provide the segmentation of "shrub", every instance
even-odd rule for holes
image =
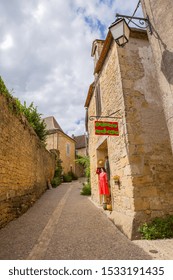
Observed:
[[[4,95],[7,99],[12,99],[12,96],[9,92],[5,85],[5,84],[2,79],[0,75],[0,94]]]
[[[70,172],[69,170],[68,175],[72,177],[72,180],[77,180],[78,178],[78,176],[74,173],[71,171]]]
[[[75,161],[83,166],[84,166],[85,170],[85,175],[87,178],[89,183],[90,177],[90,160],[89,156],[78,156],[78,157]]]
[[[21,105],[20,110],[25,116],[27,119],[29,123],[33,128],[40,139],[44,144],[46,139],[47,134],[46,125],[44,121],[44,120],[41,119],[41,115],[43,114],[39,114],[37,110],[37,107],[34,107],[33,101],[29,106],[29,107],[26,106],[26,102],[24,102],[24,105]]]
[[[85,183],[83,183],[83,187],[81,191],[81,195],[89,195],[87,196],[91,195],[91,186],[89,182]]]
[[[61,161],[59,160],[58,159],[57,164],[55,171],[54,177],[59,177],[61,180],[62,174],[62,170]]]
[[[142,238],[145,239],[151,240],[153,239],[157,239],[172,238],[173,236],[173,216],[171,215],[170,215],[163,218],[156,218],[151,222],[147,224],[148,223],[144,223],[141,227],[140,225],[139,231],[142,235]]]
[[[60,185],[62,181],[62,166],[61,164],[62,162],[60,158],[60,154],[58,150],[54,149],[50,150],[50,152],[54,154],[56,159],[56,166],[54,174],[54,178],[51,181],[51,183],[52,187],[56,187]]]
[[[55,188],[61,184],[61,178],[57,177],[55,177],[51,180],[51,184],[53,188]]]
[[[43,144],[45,145],[46,139],[47,134],[46,125],[42,119],[41,120],[41,116],[42,114],[37,113],[37,107],[34,107],[33,102],[29,105],[29,107],[26,106],[26,102],[24,102],[24,105],[22,105],[19,99],[13,97],[11,93],[10,94],[4,83],[1,77],[0,78],[0,94],[4,95],[5,96],[8,103],[9,108],[14,114],[19,115],[21,114],[25,116],[27,120],[32,127]]]
[[[72,180],[72,176],[69,174],[65,174],[67,173],[63,174],[63,181],[66,182],[71,182]]]

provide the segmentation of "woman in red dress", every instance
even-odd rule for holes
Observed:
[[[109,195],[109,191],[108,182],[107,175],[105,169],[106,168],[100,167],[102,168],[97,168],[96,174],[97,172],[99,179],[99,194],[102,195]]]

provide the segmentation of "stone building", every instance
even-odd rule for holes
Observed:
[[[44,118],[44,120],[46,124],[48,132],[48,135],[46,141],[47,144],[46,147],[49,151],[50,150],[54,149],[59,151],[59,155],[62,162],[63,172],[67,173],[71,171],[75,173],[75,140],[63,132],[62,128],[59,125],[53,116],[49,116],[51,117]]]
[[[82,156],[86,156],[87,154],[87,138],[85,134],[82,134],[84,135],[74,136],[74,140],[76,141],[75,149],[76,147],[76,155]]]
[[[45,149],[37,135],[24,116],[15,112],[14,100],[6,97],[7,90],[4,90],[5,87],[2,83],[1,77],[0,79],[0,228],[4,226],[12,220],[18,217],[28,210],[35,202],[47,189],[49,181],[53,178],[55,170],[55,164],[56,164],[54,155]]]
[[[131,29],[130,38],[129,42],[124,48],[118,47],[109,31],[105,40],[94,40],[92,48],[92,55],[94,58],[94,82],[90,85],[85,103],[86,111],[86,119],[89,141],[89,150],[91,173],[92,200],[96,203],[100,203],[98,187],[98,176],[96,173],[96,169],[100,164],[104,165],[105,156],[108,156],[110,168],[110,183],[112,207],[112,211],[110,217],[119,228],[128,238],[133,239],[138,237],[138,228],[140,224],[150,220],[157,216],[163,216],[167,214],[173,214],[173,160],[171,150],[171,146],[167,124],[163,111],[161,95],[161,91],[155,69],[153,54],[148,39],[147,33],[138,29]],[[95,120],[104,122],[109,121],[114,122],[118,122],[119,135],[95,135]],[[119,176],[119,183],[115,183],[113,179],[115,175]]]
[[[75,146],[76,159],[79,156],[87,156],[87,138],[85,134],[77,136],[73,136],[73,137],[76,143]],[[80,164],[76,163],[75,168],[75,172],[78,177],[82,177],[85,176],[85,172],[84,167]]]
[[[166,121],[171,141],[172,149],[173,152],[173,27],[172,29],[173,23],[173,0],[151,0],[153,1],[147,0],[141,0],[143,11],[146,16],[146,13],[149,17],[152,27],[153,34],[148,34],[149,38],[150,45],[152,50],[156,71],[157,71],[158,83],[160,90],[160,94],[163,106]]]

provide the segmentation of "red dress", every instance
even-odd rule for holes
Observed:
[[[102,195],[109,195],[109,190],[107,176],[106,172],[101,172],[99,175],[99,194]]]

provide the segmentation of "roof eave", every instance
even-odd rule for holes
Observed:
[[[87,108],[88,108],[92,97],[94,91],[94,87],[95,83],[93,82],[90,86],[88,92],[86,100],[84,107]]]
[[[108,52],[110,48],[111,42],[112,44],[113,39],[112,35],[110,31],[109,30],[106,38],[104,42],[103,48],[100,55],[99,60],[97,62],[96,66],[94,70],[94,74],[98,74],[102,68],[104,62]]]

